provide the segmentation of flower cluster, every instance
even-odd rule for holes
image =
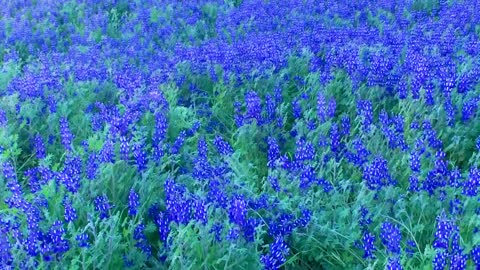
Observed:
[[[0,10],[0,200],[0,269],[113,268],[153,268],[196,269],[207,268],[270,269],[324,269],[377,267],[389,269],[466,269],[480,267],[480,251],[475,218],[479,216],[480,160],[480,46],[478,1],[326,1],[299,0],[160,1],[3,1]],[[96,260],[97,253],[106,253],[105,258]]]

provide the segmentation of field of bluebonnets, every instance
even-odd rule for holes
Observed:
[[[395,0],[317,1],[312,0],[138,1],[116,0],[24,1],[1,0],[0,15],[0,269],[386,269],[480,269],[480,112],[480,1]]]

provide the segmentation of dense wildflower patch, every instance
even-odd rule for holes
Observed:
[[[0,1],[0,269],[442,269],[480,269],[480,3],[476,1],[445,0],[273,1],[254,0],[182,1],[73,0],[69,1]]]

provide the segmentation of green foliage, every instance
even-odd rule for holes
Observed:
[[[480,166],[480,154],[475,144],[480,126],[478,114],[470,122],[462,121],[460,112],[450,126],[442,97],[435,94],[435,106],[425,105],[425,89],[420,88],[420,99],[398,99],[379,86],[371,87],[365,81],[355,82],[345,70],[334,68],[323,74],[311,70],[312,60],[326,61],[329,52],[322,45],[316,53],[307,50],[289,55],[286,66],[276,69],[252,69],[249,74],[229,74],[219,65],[209,63],[206,68],[213,74],[193,73],[194,63],[182,62],[174,64],[177,73],[165,75],[166,79],[150,90],[143,84],[134,91],[125,90],[114,83],[117,67],[122,61],[147,74],[162,72],[162,66],[143,66],[134,51],[115,60],[112,55],[105,59],[106,78],[84,81],[77,80],[71,66],[55,67],[68,75],[60,78],[57,87],[43,87],[41,96],[32,98],[20,90],[11,92],[8,87],[14,79],[22,76],[27,69],[37,76],[43,66],[30,52],[41,45],[18,40],[8,49],[0,48],[0,109],[6,113],[8,123],[0,129],[0,163],[11,162],[27,203],[32,204],[37,198],[45,198],[48,204],[42,211],[41,231],[47,232],[54,222],[65,220],[65,198],[70,200],[79,217],[74,221],[65,222],[65,239],[71,243],[70,249],[58,259],[48,260],[40,256],[29,256],[25,250],[16,247],[13,256],[28,268],[47,269],[124,269],[128,260],[135,269],[262,269],[261,256],[267,254],[274,237],[270,233],[272,222],[284,212],[298,218],[306,208],[313,213],[306,228],[296,228],[285,238],[291,248],[283,269],[383,269],[390,255],[378,247],[375,259],[367,260],[358,244],[365,230],[359,224],[362,206],[372,210],[369,229],[378,236],[382,222],[389,221],[400,228],[402,235],[402,251],[407,249],[406,238],[416,243],[416,252],[411,258],[402,252],[401,263],[405,269],[430,269],[434,255],[435,217],[451,208],[450,202],[461,196],[456,188],[445,186],[441,194],[411,191],[408,168],[410,163],[408,150],[391,147],[378,120],[382,112],[403,118],[405,143],[410,146],[425,136],[421,131],[411,127],[420,115],[431,122],[441,141],[450,167],[459,167],[463,178],[468,178],[468,168]],[[178,28],[174,34],[155,37],[147,44],[140,42],[146,51],[175,55],[177,47],[202,46],[221,34],[227,36],[227,44],[243,38],[255,27],[253,18],[242,21],[231,32],[218,33],[217,20],[244,3],[240,0],[208,2],[198,7],[199,17],[192,22],[178,16],[175,3],[153,7],[145,14],[137,14],[128,0],[91,7],[73,0],[62,3],[58,18],[58,27],[34,17],[31,10],[24,11],[27,21],[35,22],[31,35],[45,36],[50,28],[62,38],[59,52],[77,51],[83,54],[90,53],[91,47],[75,43],[75,34],[88,37],[101,47],[105,39],[128,42],[146,29],[146,25],[127,26],[130,19],[145,15],[152,28],[162,30],[164,25],[175,24]],[[344,151],[354,149],[353,139],[359,139],[372,154],[367,163],[375,156],[388,160],[387,167],[396,184],[375,192],[367,188],[361,166],[355,166],[346,157],[320,145],[330,140],[332,126],[341,124],[342,116],[352,120],[351,131],[340,140]],[[157,216],[167,208],[166,179],[172,179],[186,190],[190,200],[206,199],[209,221],[204,224],[193,220],[185,224],[171,222],[167,243],[160,240]],[[304,138],[317,148],[314,160],[309,161],[315,179],[322,179],[336,189],[329,191],[316,182],[308,188],[301,188],[302,175],[268,167],[268,145],[266,139],[271,136],[282,141],[280,149],[286,160],[293,161],[297,148],[298,138]],[[218,207],[209,198],[210,185],[228,183],[218,189],[226,194],[225,204],[229,204],[233,194],[244,195],[253,201],[265,195],[271,208],[248,208],[247,215],[259,221],[253,241],[246,241],[243,236],[227,240],[227,234],[238,226],[229,220],[230,206]],[[99,162],[96,177],[91,180],[81,173],[79,190],[74,193],[67,190],[59,178],[68,166],[65,161],[72,157],[80,157],[84,172],[93,152],[99,156],[112,140],[115,162]],[[274,89],[280,89],[282,101],[276,105],[277,122],[266,126],[251,118],[238,128],[236,121],[237,111],[244,113],[247,93],[254,91],[264,103]],[[468,215],[459,216],[461,243],[467,253],[480,242],[479,234],[472,233],[480,226],[477,198],[464,198],[462,208]],[[378,13],[358,11],[352,23],[335,14],[325,25],[357,28],[363,15],[367,25],[384,36],[387,23],[395,18],[383,9]],[[145,155],[153,156],[156,125],[155,114],[164,112],[169,124],[162,144],[164,152],[158,160],[149,159],[144,170],[139,170],[136,163],[138,158],[133,146],[142,145]],[[12,196],[5,177],[0,176],[0,213],[19,221],[21,231],[27,234],[27,217],[18,208],[10,208],[5,199]],[[216,170],[208,171],[218,183],[203,182],[192,175],[198,156],[197,146],[202,138],[208,142],[207,164]],[[96,103],[117,109],[122,120],[132,116],[125,129],[112,137],[112,130],[124,124],[111,125],[113,115],[103,113],[99,129],[92,128],[100,110]],[[34,181],[24,173],[38,167],[50,169],[54,175],[35,193],[29,191]],[[323,122],[318,121],[316,104],[319,94],[336,101],[336,108],[332,117]],[[357,112],[358,100],[372,101],[374,123],[369,131],[363,131],[362,118]],[[415,0],[405,17],[413,16],[410,11],[436,12],[440,6],[437,0]],[[107,24],[87,33],[87,12],[105,12]],[[466,95],[452,91],[451,102],[458,109],[480,92],[478,83]],[[72,151],[66,151],[62,143],[61,117],[68,119],[70,131],[74,135]],[[107,218],[100,218],[94,199],[106,195],[112,207]],[[218,134],[235,150],[231,155],[219,155],[212,142]],[[144,236],[151,249],[151,257],[141,250],[134,234],[140,224],[145,225]],[[372,54],[389,52],[382,45],[370,44],[359,48],[360,60]],[[423,180],[436,165],[433,158],[421,158],[422,169],[417,176]],[[128,215],[130,190],[137,192],[139,196],[138,216]],[[45,143],[47,158],[36,158],[34,137],[39,134]],[[465,60],[456,73],[464,74],[474,66],[474,60],[463,52],[458,52]],[[177,155],[169,151],[181,132],[190,132]],[[122,146],[116,135],[128,137],[128,158],[119,159]],[[90,237],[89,248],[81,248],[75,238],[84,232]],[[168,110],[151,101],[154,91],[168,102]],[[5,21],[5,38],[10,37],[15,22]],[[214,225],[223,225],[220,242],[212,232]],[[14,49],[20,55],[18,60],[2,60]],[[292,114],[294,101],[302,108],[301,118]],[[275,176],[283,190],[277,192],[269,181]],[[51,110],[45,101],[50,97],[55,101],[56,110]],[[435,157],[435,150],[427,147],[424,154]],[[47,39],[44,46],[49,49],[53,44]],[[480,38],[480,24],[474,29]],[[323,84],[324,77],[329,75],[332,79]],[[404,49],[401,62],[408,57]],[[200,122],[198,131],[190,131]],[[377,236],[376,246],[383,247]]]

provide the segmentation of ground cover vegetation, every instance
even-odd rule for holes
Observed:
[[[0,0],[0,269],[480,269],[480,112],[480,2],[476,0],[365,0],[351,1],[315,0],[135,1],[120,0],[18,1]]]

